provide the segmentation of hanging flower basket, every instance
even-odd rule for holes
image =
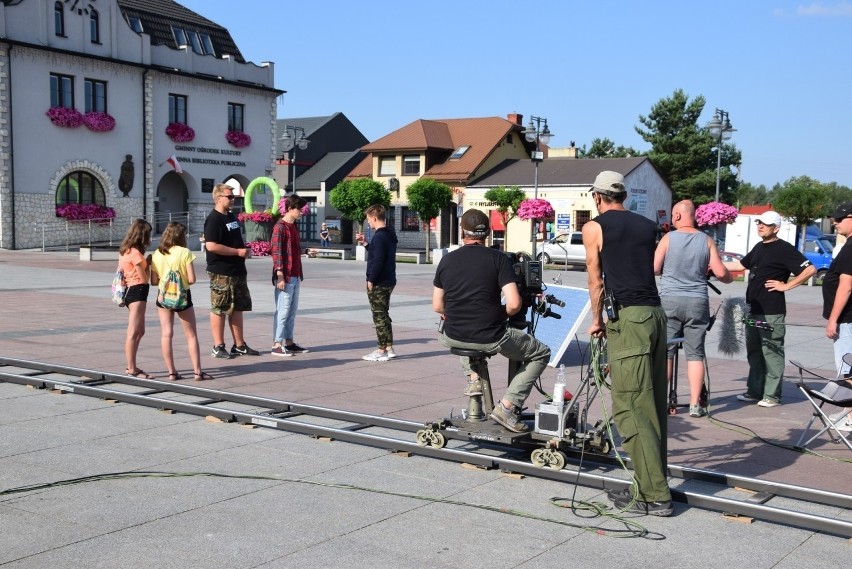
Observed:
[[[699,227],[713,226],[725,223],[733,223],[738,215],[737,208],[720,202],[710,202],[699,206],[696,210],[696,221]]]
[[[97,132],[109,132],[115,128],[116,122],[112,116],[106,113],[91,111],[93,112],[88,112],[83,115],[83,122],[88,129]]]
[[[54,125],[62,127],[75,128],[83,124],[84,119],[82,114],[74,108],[58,107],[51,107],[46,113]]]
[[[552,218],[555,212],[552,206],[547,200],[541,199],[527,199],[522,201],[518,209],[518,217],[523,220],[544,220]]]
[[[181,123],[170,123],[165,130],[166,135],[173,141],[181,143],[194,141],[195,136],[195,131],[188,125]]]
[[[251,143],[251,137],[246,133],[239,131],[227,131],[225,137],[228,143],[237,148],[241,148],[249,146]]]
[[[57,217],[61,217],[73,222],[84,222],[90,220],[96,220],[100,223],[107,223],[112,219],[116,217],[116,213],[113,208],[96,204],[79,204],[73,203],[59,206],[56,206],[56,213]]]

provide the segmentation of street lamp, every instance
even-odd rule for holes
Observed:
[[[717,142],[717,159],[716,182],[715,201],[719,202],[720,188],[721,158],[722,142],[731,138],[732,133],[736,131],[732,126],[729,119],[729,113],[723,110],[716,108],[713,119],[707,123],[706,127],[711,135]]]
[[[548,145],[552,136],[553,136],[548,127],[546,118],[530,116],[529,126],[522,132],[528,142],[535,142],[535,149],[532,154],[531,158],[535,166],[534,189],[534,198],[537,199],[538,189],[538,164],[544,159],[543,152],[540,148],[540,144]],[[533,219],[531,235],[532,249],[532,257],[535,261],[537,257],[536,250],[536,223]]]
[[[293,171],[291,183],[291,188],[293,194],[296,190],[295,180],[296,178],[296,148],[303,150],[307,148],[310,142],[305,136],[305,132],[304,128],[297,126],[287,125],[284,127],[285,132],[281,138],[282,143],[285,151],[293,150],[292,159]]]

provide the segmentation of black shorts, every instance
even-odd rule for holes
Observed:
[[[149,284],[130,285],[127,289],[125,296],[125,307],[135,302],[147,302],[150,286]]]
[[[193,306],[191,295],[191,289],[187,289],[186,291],[187,303],[187,307],[180,309],[170,309],[174,312],[181,312],[187,310]],[[161,305],[158,299],[155,303],[158,308],[166,308]]]

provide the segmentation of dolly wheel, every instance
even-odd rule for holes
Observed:
[[[439,432],[428,429],[422,429],[416,432],[416,441],[419,446],[443,448],[446,444],[446,438]]]
[[[566,456],[560,451],[554,451],[550,449],[535,449],[531,454],[531,461],[534,466],[541,468],[549,468],[555,470],[561,470],[566,465]]]

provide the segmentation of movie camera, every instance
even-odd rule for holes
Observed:
[[[566,304],[551,294],[544,294],[545,288],[543,284],[541,263],[532,259],[528,254],[521,252],[519,253],[507,253],[513,264],[512,268],[522,301],[523,309],[509,319],[509,325],[518,329],[527,329],[534,335],[536,317],[562,318],[559,314],[551,310],[550,305],[555,305],[562,308]],[[531,321],[526,320],[526,314],[532,308]]]

